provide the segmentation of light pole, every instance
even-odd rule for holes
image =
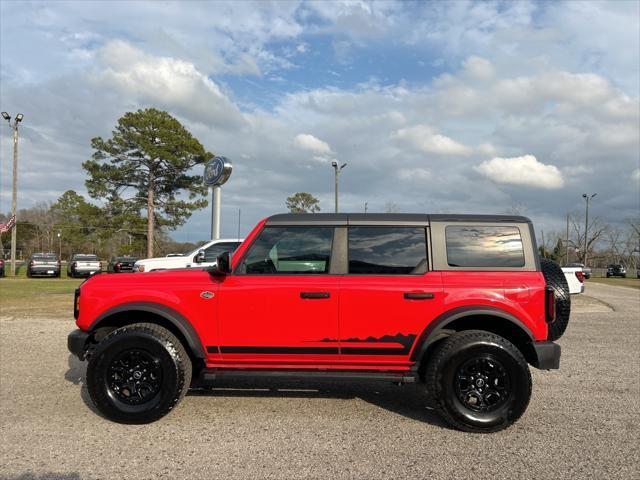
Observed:
[[[335,176],[335,213],[338,213],[339,209],[339,202],[338,197],[339,193],[339,174],[341,170],[347,166],[347,163],[342,164],[344,165],[338,166],[338,162],[334,160],[332,163],[332,167],[334,168]]]
[[[589,195],[585,193],[581,196],[586,200],[585,224],[584,254],[583,261],[586,268],[587,266],[588,240],[588,230],[589,208],[589,201],[595,197],[598,194],[596,193]]]
[[[23,119],[23,114],[17,114],[13,123],[11,123],[11,116],[6,112],[1,112],[2,117],[7,120],[13,131],[13,175],[12,208],[12,215],[15,219],[17,204],[17,167],[18,145],[18,125]],[[12,229],[11,240],[11,275],[15,277],[16,263],[16,249],[17,227],[17,217],[15,223]]]

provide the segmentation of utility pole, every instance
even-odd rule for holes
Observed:
[[[566,221],[566,231],[565,250],[566,250],[565,254],[566,258],[565,261],[565,265],[569,265],[569,214],[567,214]]]
[[[335,174],[335,213],[339,213],[339,198],[338,200],[339,194],[339,174],[341,170],[347,166],[347,162],[340,166],[338,166],[338,162],[334,160],[332,163],[332,167],[334,168]]]
[[[368,211],[368,202],[365,202],[364,205],[364,213],[366,214]]]
[[[11,275],[15,277],[16,267],[16,252],[17,230],[17,219],[16,215],[17,207],[17,170],[18,148],[18,125],[23,119],[23,114],[20,113],[16,115],[14,122],[11,125],[11,116],[6,112],[2,112],[1,114],[4,119],[8,121],[13,131],[13,160],[12,201],[12,215],[15,219],[11,235]]]
[[[587,267],[588,243],[588,231],[589,209],[589,201],[595,197],[597,193],[591,194],[593,195],[583,194],[582,196],[586,201],[585,224],[584,248],[583,264]]]

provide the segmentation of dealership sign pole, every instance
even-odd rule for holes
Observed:
[[[215,240],[220,238],[220,222],[221,200],[221,187],[230,177],[232,170],[232,162],[225,157],[217,156],[207,162],[205,167],[204,178],[205,183],[212,186],[212,210],[211,233],[211,239]]]

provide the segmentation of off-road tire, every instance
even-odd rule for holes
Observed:
[[[191,361],[182,343],[168,330],[158,325],[146,323],[137,323],[118,328],[106,336],[95,348],[89,360],[86,377],[88,392],[96,408],[106,417],[119,423],[136,424],[150,423],[169,413],[184,397],[191,382],[192,370]],[[151,366],[157,369],[156,378],[160,379],[155,395],[138,405],[130,405],[118,398],[119,393],[109,386],[115,366],[120,358],[132,352],[139,352],[152,359]]]
[[[522,416],[529,403],[532,389],[531,376],[527,362],[519,350],[510,342],[504,338],[489,332],[478,330],[471,330],[455,334],[440,343],[428,361],[424,378],[430,405],[434,406],[443,419],[451,426],[462,431],[477,433],[491,433],[507,428]],[[463,403],[456,388],[460,369],[478,357],[489,362],[497,363],[507,375],[508,392],[492,411],[478,411],[473,409]]]
[[[560,266],[555,262],[549,259],[540,258],[542,272],[548,286],[554,290],[556,301],[556,320],[552,323],[548,324],[548,333],[547,340],[554,341],[559,339],[564,333],[568,325],[571,308],[571,298],[566,277]]]

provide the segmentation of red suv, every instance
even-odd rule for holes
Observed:
[[[261,221],[236,252],[219,255],[216,266],[205,269],[170,270],[119,277],[97,275],[84,282],[75,294],[74,312],[78,328],[68,336],[69,351],[87,361],[87,388],[96,407],[111,420],[128,423],[146,423],[166,415],[183,397],[189,387],[209,384],[222,377],[279,376],[290,378],[422,382],[444,420],[462,430],[484,432],[501,430],[517,420],[528,406],[532,388],[529,365],[542,369],[559,368],[560,346],[553,342],[563,334],[569,317],[569,296],[565,278],[557,264],[538,258],[532,224],[527,218],[512,216],[392,214],[282,214]]]

